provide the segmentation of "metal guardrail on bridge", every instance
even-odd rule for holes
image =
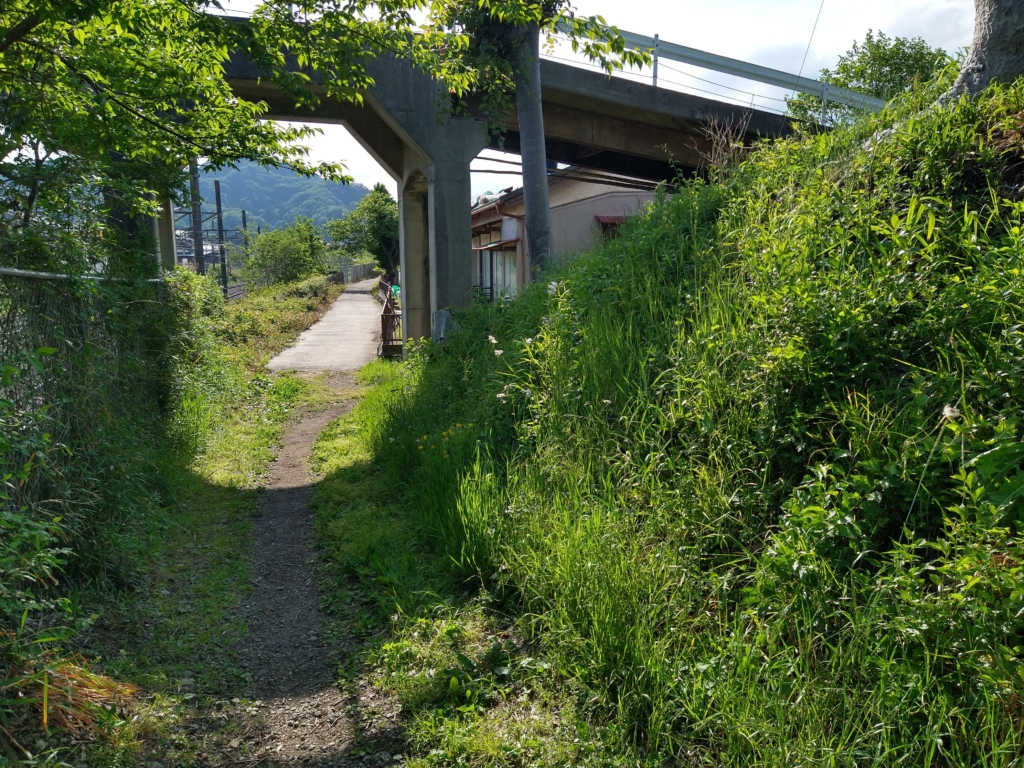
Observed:
[[[649,36],[623,30],[616,30],[630,48],[649,53],[652,58],[652,83],[656,88],[658,84],[658,63],[661,58],[736,77],[822,98],[821,121],[824,122],[828,103],[832,102],[855,108],[878,112],[885,108],[887,102],[878,98],[810,78],[731,58],[662,40],[659,35]],[[565,28],[560,26],[559,31],[565,33]]]
[[[662,58],[790,90],[821,97],[823,101],[823,111],[829,101],[856,108],[877,111],[882,110],[886,104],[884,100],[819,81],[747,62],[660,40],[658,35],[651,37],[620,30],[619,33],[629,46],[635,49],[649,51],[653,59],[655,78],[657,71],[657,61]]]

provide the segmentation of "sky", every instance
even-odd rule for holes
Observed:
[[[973,0],[775,0],[633,0],[576,0],[577,15],[601,15],[608,24],[642,35],[660,34],[660,39],[793,73],[801,73],[815,78],[823,67],[833,67],[841,55],[870,30],[881,31],[890,36],[921,37],[931,45],[953,53],[971,43],[974,17]],[[708,91],[766,109],[783,109],[784,91],[673,62],[660,63],[659,86],[691,92]],[[322,126],[324,133],[308,141],[312,160],[342,161],[356,182],[370,186],[379,181],[395,193],[396,183],[341,126]],[[519,176],[488,174],[480,171],[504,167],[484,159],[490,155],[518,161],[518,157],[486,150],[473,164],[472,196],[521,184]],[[649,81],[650,70],[630,76]],[[569,57],[568,53],[557,51],[557,57]]]

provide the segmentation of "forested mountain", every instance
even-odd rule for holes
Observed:
[[[225,213],[225,228],[241,227],[241,210],[245,208],[249,227],[278,228],[290,224],[300,215],[312,218],[317,225],[339,218],[354,207],[369,191],[365,186],[358,184],[347,185],[331,182],[318,177],[303,177],[286,168],[271,169],[261,167],[254,163],[243,161],[236,170],[230,169],[202,175],[201,186],[204,210],[215,210],[214,179],[220,179],[222,202]]]

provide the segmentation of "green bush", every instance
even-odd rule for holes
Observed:
[[[461,330],[440,346],[428,344],[385,375],[362,410],[376,460],[405,491],[425,535],[460,575],[487,588],[542,646],[561,680],[573,680],[583,705],[614,724],[623,743],[691,765],[1018,765],[1024,750],[1024,441],[1024,207],[1019,169],[1024,158],[1024,82],[940,109],[933,102],[949,83],[948,74],[880,115],[828,134],[800,137],[761,148],[723,184],[683,183],[598,249],[511,301],[477,305],[457,316]]]
[[[301,280],[316,274],[325,274],[328,270],[325,260],[327,253],[327,245],[320,230],[314,225],[311,219],[300,217],[288,228],[264,232],[247,244],[243,276],[255,286],[264,286]]]
[[[394,273],[399,263],[399,239],[398,204],[384,185],[378,183],[358,204],[355,208],[340,219],[330,221],[325,226],[336,248],[345,256],[354,260],[340,262],[344,264],[364,263],[375,260],[383,270]]]

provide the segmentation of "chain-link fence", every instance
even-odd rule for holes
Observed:
[[[68,577],[109,556],[97,549],[110,549],[109,541],[94,534],[113,515],[131,515],[131,509],[113,511],[108,495],[121,481],[126,453],[132,451],[134,430],[149,414],[155,417],[160,401],[160,370],[165,347],[166,314],[158,282],[85,279],[0,268],[0,620],[46,604],[59,568]]]
[[[343,283],[350,284],[362,280],[368,279],[372,277],[374,273],[375,263],[363,263],[365,264],[344,265],[340,265],[338,273],[341,277]]]
[[[152,343],[158,341],[150,323],[160,316],[157,281],[128,281],[78,278],[0,268],[0,397],[12,404],[16,412],[43,413],[54,441],[66,441],[78,425],[91,422],[102,412],[132,404],[152,394]]]

